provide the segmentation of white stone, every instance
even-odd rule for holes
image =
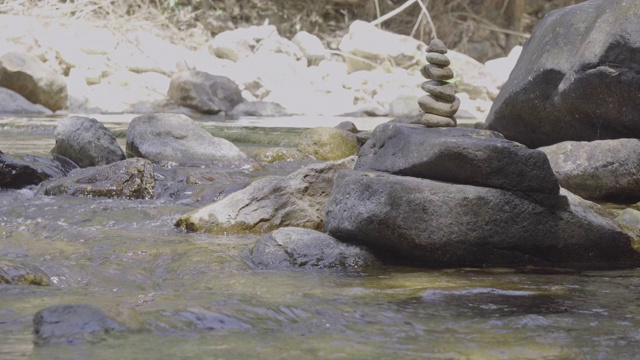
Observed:
[[[309,64],[317,64],[326,59],[328,55],[328,53],[321,41],[318,37],[305,31],[300,31],[292,38],[292,42],[297,45],[309,62]]]

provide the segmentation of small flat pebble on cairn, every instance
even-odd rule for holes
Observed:
[[[457,91],[455,85],[446,82],[454,77],[453,70],[449,67],[450,63],[449,58],[445,55],[448,51],[444,43],[438,39],[433,39],[429,45],[427,50],[426,59],[429,63],[421,69],[421,73],[428,81],[424,82],[420,88],[428,94],[418,99],[418,104],[424,113],[417,123],[430,127],[455,127],[457,123],[454,116],[460,106],[460,100],[455,95]]]

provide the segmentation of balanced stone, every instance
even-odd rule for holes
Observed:
[[[421,73],[425,78],[435,80],[441,81],[450,80],[454,77],[453,71],[448,67],[442,67],[435,65],[429,64],[421,67]]]
[[[426,95],[418,98],[418,105],[425,113],[438,115],[448,117],[453,116],[458,110],[460,106],[460,100],[456,97],[453,103],[449,103],[441,100],[430,95]]]
[[[447,56],[443,54],[433,52],[428,52],[426,55],[426,60],[431,64],[443,66],[449,66],[451,62]]]
[[[450,83],[439,81],[425,81],[421,86],[422,90],[435,97],[444,101],[453,103],[456,99],[455,95],[457,91],[456,86]]]
[[[457,127],[457,122],[456,118],[452,116],[448,117],[432,114],[426,113],[421,116],[419,120],[413,122],[413,124],[418,124],[423,125],[427,127]]]
[[[434,53],[445,54],[449,51],[448,50],[446,46],[441,40],[437,39],[433,39],[430,43],[427,50],[428,53]]]

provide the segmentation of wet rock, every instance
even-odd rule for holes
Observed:
[[[551,165],[562,187],[586,199],[593,200],[632,203],[640,200],[640,139],[620,139],[616,140],[604,140],[589,142],[577,142],[569,141],[538,148],[548,156]]]
[[[292,227],[286,227],[274,231],[261,238],[252,248],[250,252],[250,259],[255,266],[262,269],[276,270],[291,269],[354,269],[372,266],[378,264],[376,258],[362,247],[342,243],[327,234],[312,230]]]
[[[67,90],[65,80],[59,75],[54,73],[45,67],[39,59],[33,56],[26,54],[14,52],[10,52],[0,56],[0,86],[14,91],[33,103],[41,104],[52,111],[56,111],[67,107]]]
[[[127,131],[127,141],[126,150],[128,157],[142,157],[157,163],[165,163],[170,162],[187,165],[194,164],[232,164],[241,162],[247,158],[235,145],[224,139],[214,137],[187,116],[176,114],[151,114],[137,117],[132,120]]]
[[[78,344],[87,342],[92,343],[103,341],[111,334],[116,332],[125,330],[125,327],[114,320],[110,318],[99,309],[90,305],[55,305],[39,311],[35,314],[33,319],[35,344],[41,346],[53,344]]]
[[[50,110],[39,104],[35,104],[26,99],[21,95],[11,90],[1,87],[0,88],[0,114],[44,114],[49,115],[53,113]]]
[[[455,184],[382,173],[351,171],[341,171],[336,177],[333,193],[327,205],[325,229],[330,235],[341,241],[368,246],[373,249],[395,254],[398,258],[420,263],[428,267],[491,266],[549,266],[599,269],[610,268],[631,268],[640,265],[640,255],[631,246],[634,239],[611,220],[602,217],[566,196],[513,192],[497,189]]]
[[[288,161],[301,160],[309,158],[309,156],[295,149],[291,148],[285,148],[280,147],[276,148],[269,148],[257,150],[254,154],[254,159],[262,163],[271,164],[277,162],[284,161]]]
[[[533,147],[545,146],[565,141],[587,141],[622,138],[640,138],[640,124],[637,120],[640,109],[637,95],[640,91],[640,76],[637,71],[640,66],[640,31],[636,19],[640,14],[640,2],[620,0],[594,0],[557,10],[547,15],[537,26],[531,37],[527,42],[509,78],[496,99],[487,118],[487,128],[501,132],[508,139]]]
[[[361,70],[371,70],[375,65],[370,64],[383,64],[385,61],[393,63],[397,66],[406,68],[419,63],[425,48],[424,43],[408,36],[395,34],[381,30],[365,21],[356,20],[350,25],[348,34],[344,36],[339,45],[339,49],[344,52],[356,56],[354,57],[345,57],[349,74]],[[357,58],[363,58],[369,61],[367,62],[362,61]]]
[[[139,158],[132,158],[107,165],[75,170],[65,177],[47,181],[41,184],[38,190],[38,194],[53,196],[66,195],[137,199],[149,199],[154,197],[154,166],[150,161]]]
[[[285,177],[273,176],[258,179],[245,188],[230,195],[219,201],[182,216],[177,221],[175,225],[190,231],[202,231],[214,233],[263,233],[287,226],[302,227],[312,229],[322,229],[324,218],[324,209],[332,188],[335,174],[339,170],[352,168],[356,158],[352,157],[343,160],[318,164],[313,164],[299,170]]]
[[[184,167],[176,166],[174,167],[155,167],[155,177],[156,183],[154,189],[156,199],[169,199],[176,204],[194,207],[212,203],[221,199],[232,193],[242,189],[248,185],[252,179],[248,174],[249,171],[241,169],[227,169],[200,167]]]
[[[243,99],[238,85],[228,78],[223,76],[212,75],[205,72],[192,70],[177,73],[172,77],[168,92],[168,97],[173,101],[180,105],[194,109],[202,113],[209,114],[216,114],[222,111],[229,114]]]
[[[357,154],[359,149],[356,136],[352,133],[340,129],[325,127],[319,127],[306,130],[300,136],[298,142],[298,150],[302,152],[310,155],[319,160],[339,160]]]
[[[558,181],[545,154],[541,151],[529,149],[517,143],[503,139],[500,134],[492,131],[461,128],[429,128],[422,126],[386,123],[375,128],[372,138],[363,146],[355,166],[355,170],[372,171],[381,171],[393,174],[463,184],[496,188],[513,191],[532,192],[557,195],[559,191]]]
[[[59,157],[54,157],[54,159],[49,159],[32,156],[27,156],[15,157],[9,154],[5,154],[0,151],[0,188],[20,189],[32,185],[36,185],[47,179],[62,177],[66,175],[78,166],[67,159]]]
[[[254,101],[250,102],[245,102],[241,103],[234,107],[230,114],[236,116],[246,116],[269,117],[277,117],[284,116],[288,115],[286,109],[277,103],[261,101]]]
[[[126,159],[124,152],[118,143],[114,135],[102,124],[95,119],[81,116],[72,116],[61,121],[57,127],[54,134],[56,141],[55,145],[51,152],[58,155],[63,156],[78,164],[81,168],[104,165],[119,161]]]
[[[48,286],[50,283],[50,278],[44,271],[37,266],[22,262],[18,262],[13,260],[4,259],[0,259],[0,284],[19,285],[27,285]]]

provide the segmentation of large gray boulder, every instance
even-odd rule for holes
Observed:
[[[81,116],[72,116],[65,119],[59,123],[54,133],[55,139],[55,145],[51,152],[65,157],[71,160],[82,168],[109,164],[126,159],[124,152],[118,143],[114,135],[101,123],[95,119]]]
[[[38,194],[53,196],[63,195],[139,199],[149,199],[155,197],[154,189],[155,183],[153,162],[140,158],[133,158],[106,165],[74,170],[65,177],[49,180],[42,183],[38,189]]]
[[[220,112],[230,113],[243,99],[238,85],[228,78],[223,76],[213,75],[200,71],[190,70],[177,73],[172,77],[168,91],[168,97],[179,105],[191,108],[205,114],[216,114]]]
[[[554,195],[509,192],[504,190],[448,183],[382,173],[351,171],[338,172],[332,195],[327,206],[325,229],[330,235],[344,242],[354,243],[397,254],[401,258],[421,263],[428,267],[482,266],[544,266],[590,268],[616,268],[635,267],[640,264],[640,256],[631,246],[633,238],[610,220],[603,218],[570,197]]]
[[[188,165],[193,164],[225,164],[236,163],[246,159],[246,155],[232,143],[224,139],[214,137],[186,115],[164,113],[144,115],[134,118],[131,122],[127,131],[126,153],[128,157],[142,157],[157,163],[164,163],[171,162]]]
[[[551,12],[540,22],[525,46],[516,65],[493,105],[487,120],[487,128],[501,132],[508,139],[522,143],[530,147],[539,147],[570,140],[575,141],[640,137],[640,102],[636,100],[640,89],[640,24],[637,20],[640,15],[640,2],[624,0],[592,0]]]
[[[283,227],[300,227],[318,230],[323,228],[325,207],[333,186],[334,178],[337,170],[352,169],[355,162],[355,156],[338,161],[310,165],[284,177],[278,176],[271,176],[259,179],[255,181],[245,188],[230,195],[221,200],[182,216],[177,221],[175,225],[190,231],[201,231],[215,233],[264,233]]]
[[[0,56],[0,86],[14,91],[33,103],[40,104],[49,109],[55,111],[65,108],[67,105],[67,90],[66,83],[63,77],[46,68],[42,62],[36,57],[26,54],[14,52],[10,52]]]
[[[343,243],[324,233],[309,229],[290,227],[286,227],[274,231],[261,238],[252,248],[250,252],[250,259],[255,266],[261,269],[281,270],[286,269],[356,269],[380,264],[374,256],[362,247]]]
[[[362,148],[354,169],[364,171],[371,170],[400,175],[464,184],[496,188],[514,191],[533,192],[558,195],[559,185],[546,156],[543,152],[529,149],[517,143],[506,140],[498,133],[492,131],[462,128],[428,128],[424,126],[392,123],[386,123],[376,127],[371,138]]]
[[[631,203],[640,201],[640,139],[618,139],[616,140],[604,140],[589,142],[577,142],[567,141],[538,149],[547,154],[550,164],[558,178],[562,187],[586,199],[592,200]]]

